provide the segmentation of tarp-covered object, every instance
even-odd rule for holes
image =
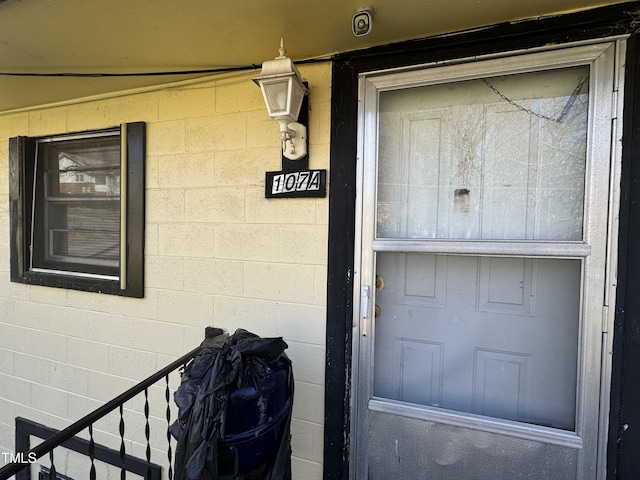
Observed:
[[[293,396],[293,380],[290,361],[284,352],[288,345],[280,338],[263,338],[240,328],[232,335],[208,326],[201,346],[202,350],[185,368],[181,378],[181,384],[173,396],[179,409],[178,418],[171,426],[171,433],[177,441],[175,460],[175,480],[231,480],[239,478],[271,480],[290,480],[290,425]]]

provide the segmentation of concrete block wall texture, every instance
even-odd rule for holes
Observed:
[[[281,169],[278,124],[268,118],[259,89],[250,81],[251,72],[182,83],[0,115],[0,280],[0,452],[14,452],[14,417],[20,416],[61,429],[200,344],[206,326],[213,325],[231,331],[241,327],[263,336],[282,336],[288,344],[296,379],[292,426],[293,476],[298,480],[322,479],[326,269],[328,199],[264,199],[264,172]],[[36,136],[108,127],[129,121],[147,122],[145,261],[145,294],[142,300],[9,282],[8,138],[19,135]],[[328,63],[301,67],[301,72],[310,85],[310,169],[328,168],[330,125],[330,67]],[[153,460],[166,462],[166,420],[163,388],[154,386],[150,394],[159,404],[152,408],[152,437],[161,446],[153,450]],[[129,452],[144,458],[144,429],[140,421],[141,399],[127,405]],[[106,418],[96,428],[97,440],[119,449],[118,418]],[[180,383],[177,372],[170,379],[172,390]]]

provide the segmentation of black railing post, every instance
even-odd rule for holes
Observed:
[[[173,461],[171,441],[172,437],[170,430],[171,424],[170,394],[169,381],[169,377],[168,373],[165,377],[165,398],[167,405],[166,411],[167,429],[166,435],[167,437],[167,445],[168,471],[168,480],[173,480]]]
[[[90,475],[89,476],[90,480],[96,480],[95,457],[95,441],[93,435],[93,424],[90,424],[88,428],[89,430],[89,438],[90,436],[89,445],[90,471]]]
[[[120,449],[121,473],[121,480],[126,480],[126,466],[125,468],[126,452],[125,440],[124,435],[125,431],[124,412],[122,403],[119,407],[119,432],[121,440]]]
[[[22,421],[20,418],[16,418],[15,439],[15,444],[16,452],[25,452],[29,451],[30,447],[30,434],[19,427]],[[24,468],[16,474],[16,480],[31,480],[31,472],[30,468]]]
[[[56,480],[57,476],[57,470],[55,466],[53,449],[52,448],[49,452],[50,464],[50,473],[49,475],[51,479]]]
[[[149,412],[148,388],[145,388],[144,393],[145,402],[144,406],[145,424],[146,453],[146,457],[148,468],[148,473],[147,478],[150,478],[151,456],[150,433]]]

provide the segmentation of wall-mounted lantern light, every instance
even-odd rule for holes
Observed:
[[[301,77],[300,73],[291,59],[287,57],[283,39],[281,39],[279,54],[274,60],[265,61],[262,66],[261,74],[252,80],[260,86],[267,108],[269,116],[279,122],[280,126],[283,156],[290,160],[299,160],[307,155],[307,130],[305,126],[297,122],[304,96],[308,94],[308,90]]]

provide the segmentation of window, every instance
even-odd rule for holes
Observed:
[[[11,242],[11,281],[138,297],[143,297],[145,124],[138,122],[102,130],[43,137],[14,137],[9,142]]]

